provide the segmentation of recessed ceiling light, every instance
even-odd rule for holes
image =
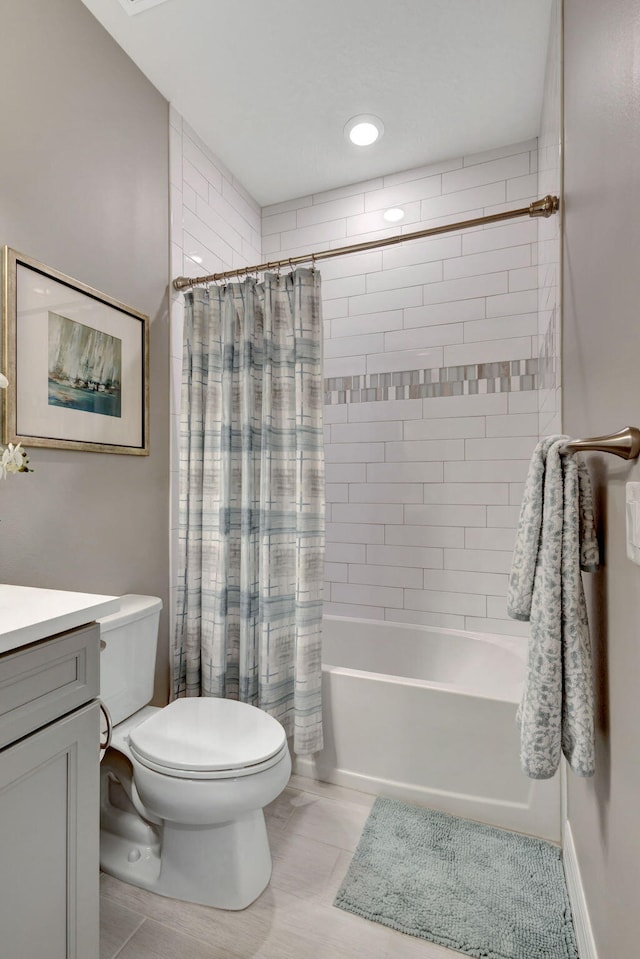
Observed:
[[[394,223],[401,221],[405,215],[405,211],[400,208],[391,208],[384,211],[383,217],[387,222]]]
[[[349,141],[358,146],[368,146],[372,144],[381,137],[384,131],[384,125],[380,119],[373,115],[359,115],[351,118],[345,126],[345,135]]]

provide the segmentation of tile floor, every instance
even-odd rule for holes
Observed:
[[[273,858],[273,874],[267,890],[247,909],[240,912],[227,912],[156,896],[103,874],[101,878],[101,932],[100,959],[301,959],[453,959],[461,955],[426,941],[407,936],[334,907],[332,901],[343,878],[373,802],[373,796],[293,776],[285,792],[265,810]]]

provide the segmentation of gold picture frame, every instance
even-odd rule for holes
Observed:
[[[149,317],[100,292],[5,245],[2,252],[3,370],[10,384],[3,392],[3,442],[30,446],[135,455],[149,455]]]

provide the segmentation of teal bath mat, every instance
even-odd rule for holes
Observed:
[[[401,931],[481,959],[579,959],[559,849],[544,841],[388,799],[377,798],[334,904],[340,908]]]

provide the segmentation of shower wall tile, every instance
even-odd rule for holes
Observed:
[[[538,433],[538,419],[536,413],[524,413],[519,415],[514,412],[509,415],[503,416],[495,416],[488,418],[487,425],[487,435],[496,437],[501,436],[514,436],[531,437],[537,441]]]
[[[473,595],[457,592],[439,591],[437,587],[433,589],[419,590],[405,589],[405,609],[423,610],[429,612],[452,613],[465,616],[482,617],[486,616],[486,597],[478,595]]]
[[[423,484],[406,482],[398,483],[377,484],[373,483],[359,484],[351,484],[349,488],[349,495],[351,503],[361,502],[366,503],[375,502],[376,504],[383,503],[397,503],[408,504],[423,503]]]
[[[524,245],[534,244],[537,239],[537,228],[536,221],[532,219],[524,219],[486,229],[473,230],[462,233],[462,253],[466,255]]]
[[[364,545],[373,544],[383,544],[385,537],[385,526],[376,524],[360,524],[344,522],[340,523],[326,523],[326,535],[328,543],[340,543]]]
[[[395,608],[402,608],[404,604],[404,590],[398,587],[382,586],[374,586],[355,584],[331,583],[331,601],[339,603],[353,603],[365,605],[377,605]]]
[[[222,163],[207,148],[172,106],[170,112],[170,210],[172,229],[170,268],[172,278],[180,275],[197,276],[262,262],[260,208]],[[177,579],[177,560],[179,435],[180,390],[184,309],[184,294],[173,291],[171,303],[171,467],[170,516],[171,538],[171,620],[174,621]],[[338,419],[344,414],[335,413]]]
[[[352,423],[336,424],[331,427],[330,442],[335,443],[347,443],[373,441],[386,441],[401,440],[403,436],[403,424],[400,420],[371,423]]]
[[[442,483],[428,483],[423,486],[424,504],[450,504],[509,505],[509,484],[503,483]]]
[[[423,414],[423,402],[420,398],[385,402],[365,403],[348,406],[348,417],[350,423],[360,423],[370,421],[379,421],[400,419],[404,422],[414,419],[420,419]]]
[[[486,315],[486,305],[484,297],[480,298],[471,298],[440,303],[433,305],[425,305],[421,307],[404,311],[404,328],[436,326],[442,324],[483,319]]]
[[[334,503],[332,509],[332,516],[335,523],[372,523],[399,524],[403,522],[403,505],[396,503],[388,503],[382,504],[376,501],[375,503]]]
[[[497,596],[506,595],[508,582],[508,575],[484,572],[465,571],[444,569],[444,570],[424,570],[424,589],[437,589],[443,592],[461,592],[471,594],[480,594],[484,596]]]
[[[538,396],[538,391],[526,392],[510,393],[508,399],[508,410],[509,414],[529,413],[537,412],[539,403]]]
[[[444,236],[414,241],[405,246],[401,245],[387,248],[382,250],[384,269],[390,270],[413,265],[420,265],[435,261],[443,261],[451,257],[459,257],[462,252],[462,236],[458,233]]]
[[[325,554],[325,561],[329,563],[342,563],[346,564],[353,563],[364,563],[366,558],[366,547],[361,544],[338,543],[340,542],[327,542]]]
[[[390,567],[407,569],[412,568],[421,573],[419,587],[422,587],[422,572],[425,568],[434,569],[443,569],[443,550],[433,547],[369,546],[366,551],[367,563],[372,564],[380,564],[386,568]]]
[[[444,281],[425,286],[423,292],[423,301],[425,305],[483,297],[506,293],[508,289],[508,273],[502,272]]]
[[[368,484],[377,484],[410,485],[416,483],[438,483],[443,481],[443,462],[420,462],[406,461],[404,462],[374,463],[366,465],[366,479]]]
[[[333,463],[325,463],[325,475],[327,483],[349,484],[350,483],[362,483],[366,481],[367,474],[367,470],[371,468],[366,463],[351,463],[347,464]]]
[[[485,435],[486,425],[485,417],[479,416],[475,417],[464,417],[435,419],[407,420],[404,424],[404,440],[414,440],[481,437]]]
[[[482,550],[502,550],[511,552],[513,548],[515,536],[515,529],[499,529],[486,527],[482,529],[465,529],[464,542],[465,548],[469,550],[477,549]]]
[[[407,588],[422,588],[423,582],[422,570],[415,568],[406,568],[394,565],[390,566],[364,565],[349,565],[349,582],[355,584],[361,584],[377,586],[387,586]]]
[[[522,314],[495,317],[467,322],[463,323],[463,337],[465,344],[486,341],[504,340],[515,337],[532,336],[537,334],[538,324],[538,319],[536,311]]]
[[[385,543],[392,545],[404,545],[421,548],[426,547],[441,547],[464,548],[467,531],[461,527],[433,527],[404,525],[402,526],[387,526],[385,530]]]
[[[448,483],[501,482],[524,482],[529,465],[529,458],[520,460],[473,460],[461,462],[450,462],[444,464],[444,481]],[[530,453],[532,453],[537,441],[532,440],[530,444]]]
[[[500,573],[509,574],[511,566],[511,551],[470,549],[466,550],[444,549],[444,569]],[[488,597],[488,614],[490,609],[489,600],[494,597]]]
[[[558,271],[543,274],[552,295],[544,303],[546,325],[542,328],[538,290],[541,263],[552,266],[553,246],[538,249],[538,224],[556,224],[556,220],[523,220],[474,229],[322,262],[323,308],[326,323],[325,362],[327,497],[331,519],[327,527],[327,611],[340,615],[520,634],[521,626],[506,619],[505,590],[519,504],[531,452],[537,442],[541,392],[550,397],[558,367],[553,353],[560,334],[550,333]],[[472,156],[421,167],[264,208],[263,251],[285,256],[390,236],[526,205],[548,190],[539,191],[538,140],[528,140]],[[391,205],[404,207],[406,220],[390,229],[381,215]],[[382,593],[392,589],[392,603]]]
[[[325,576],[328,581],[333,582],[347,582],[349,566],[347,563],[335,563],[325,562]]]
[[[495,159],[471,165],[466,165],[463,169],[443,174],[442,178],[443,192],[447,193],[460,191],[485,184],[503,181],[529,173],[529,150],[508,157]]]
[[[510,314],[527,313],[534,312],[537,308],[537,290],[534,288],[526,291],[520,291],[501,295],[489,296],[487,300],[487,317],[496,316],[502,316]]]
[[[474,276],[509,270],[514,270],[524,267],[529,267],[531,263],[531,252],[529,244],[482,252],[449,259],[444,263],[444,279],[453,279],[466,276]]]

